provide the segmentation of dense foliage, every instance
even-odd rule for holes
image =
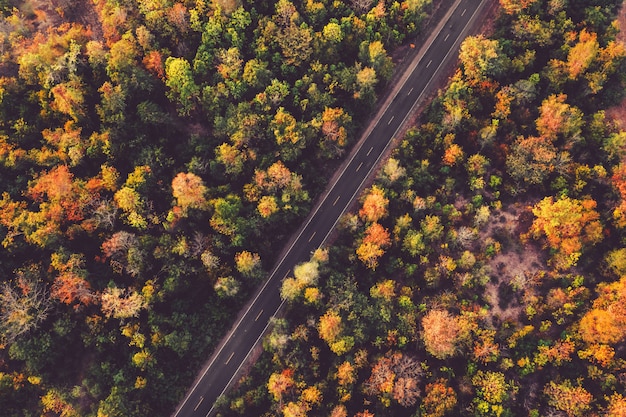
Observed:
[[[345,215],[333,244],[316,252],[303,266],[315,276],[298,269],[284,283],[282,295],[293,307],[276,323],[265,341],[265,353],[254,370],[221,405],[221,415],[369,417],[376,416],[626,416],[626,223],[625,219],[626,135],[606,116],[605,109],[618,103],[624,83],[626,49],[616,40],[618,3],[602,1],[502,0],[491,38],[471,36],[461,46],[459,67],[449,83],[381,168],[375,184],[365,191],[353,213]]]
[[[348,148],[394,68],[387,52],[415,33],[430,6],[429,0],[374,1],[126,0],[2,0],[0,34],[0,242],[0,407],[3,416],[45,415],[121,417],[168,415],[184,394],[198,370],[246,298],[271,267],[278,248],[301,221],[333,168]]]

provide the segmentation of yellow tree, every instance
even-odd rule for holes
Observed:
[[[582,317],[580,324],[580,332],[583,339],[589,343],[599,343],[614,344],[623,340],[626,336],[626,293],[626,277],[622,277],[620,280],[609,284],[602,284],[598,285],[598,297],[593,304],[593,308]]]
[[[570,49],[567,59],[567,68],[570,79],[577,79],[581,74],[587,70],[598,54],[599,50],[599,45],[596,33],[589,32],[584,28],[579,35],[579,42]]]
[[[498,41],[486,38],[482,35],[470,36],[465,39],[461,45],[459,56],[461,62],[466,76],[472,85],[476,84],[503,71],[504,67],[503,55]]]
[[[193,209],[206,210],[208,207],[208,202],[206,199],[207,188],[201,178],[195,174],[191,173],[182,173],[177,174],[172,181],[172,192],[173,196],[176,200],[177,205],[181,210],[183,215],[186,215],[189,209]]]
[[[572,267],[576,264],[586,245],[592,245],[599,242],[602,238],[602,226],[599,220],[599,213],[595,210],[596,202],[592,199],[579,200],[563,197],[556,201],[551,197],[546,197],[534,206],[532,212],[536,217],[528,233],[524,237],[532,236],[537,239],[545,236],[547,246],[554,251],[552,262],[557,269],[562,270]]]
[[[283,395],[292,388],[295,384],[293,377],[293,370],[289,368],[285,368],[282,372],[278,373],[274,373],[270,376],[268,381],[267,386],[269,392],[273,397],[276,402],[282,403]]]
[[[609,400],[609,403],[607,411],[607,415],[613,417],[626,417],[626,398],[621,395],[616,393],[611,396]]]
[[[559,384],[551,380],[544,388],[544,392],[548,398],[548,403],[555,408],[566,413],[568,417],[577,417],[585,415],[590,409],[593,398],[592,394],[579,385],[574,386],[569,379]]]
[[[371,188],[366,196],[361,209],[360,208],[359,214],[362,219],[369,222],[375,222],[387,215],[387,208],[389,201],[385,196],[384,190],[374,184]]]

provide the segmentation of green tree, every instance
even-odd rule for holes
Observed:
[[[200,87],[195,83],[190,63],[184,58],[179,58],[169,57],[166,61],[165,65],[166,81],[166,85],[169,89],[168,94],[169,98],[177,104],[179,114],[184,115],[188,115],[196,108],[200,93]]]

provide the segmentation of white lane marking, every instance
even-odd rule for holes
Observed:
[[[412,87],[407,94],[408,97],[411,93],[412,93],[413,89]]]
[[[361,162],[357,168],[356,171],[357,173],[359,171],[363,164],[363,162]]]
[[[333,206],[335,206],[339,200],[341,196],[338,196],[333,203]]]
[[[427,68],[432,64],[432,60],[431,60],[427,63],[426,68]]]
[[[447,34],[445,38],[444,37],[444,42],[447,41],[448,37],[449,39],[450,34]]]
[[[309,239],[308,242],[312,242],[311,241],[316,234],[316,231],[314,232],[313,233]]]
[[[391,117],[388,123],[388,125],[391,124],[391,123],[393,120],[395,116],[395,115]]]
[[[197,411],[197,410],[201,404],[203,402],[204,398],[205,397],[201,396],[199,401],[195,407],[193,411]]]
[[[464,16],[465,12],[466,14],[467,9],[464,9],[461,15],[461,17]]]
[[[232,352],[231,354],[225,363],[226,364],[228,364],[233,357],[235,353],[236,352]]]
[[[369,156],[373,149],[373,146],[372,146],[367,153],[366,156]]]
[[[264,310],[261,310],[258,314],[255,319],[255,322],[258,321],[258,320],[262,314]]]

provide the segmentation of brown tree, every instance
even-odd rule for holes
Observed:
[[[457,344],[461,333],[461,328],[457,317],[453,316],[446,310],[435,309],[430,311],[422,318],[422,337],[427,351],[436,358],[443,359],[452,356],[456,353],[458,348]]]
[[[0,331],[5,342],[11,343],[18,337],[37,327],[48,315],[51,305],[49,296],[44,284],[39,277],[39,268],[35,264],[16,272],[14,284],[6,282],[0,285]]]

